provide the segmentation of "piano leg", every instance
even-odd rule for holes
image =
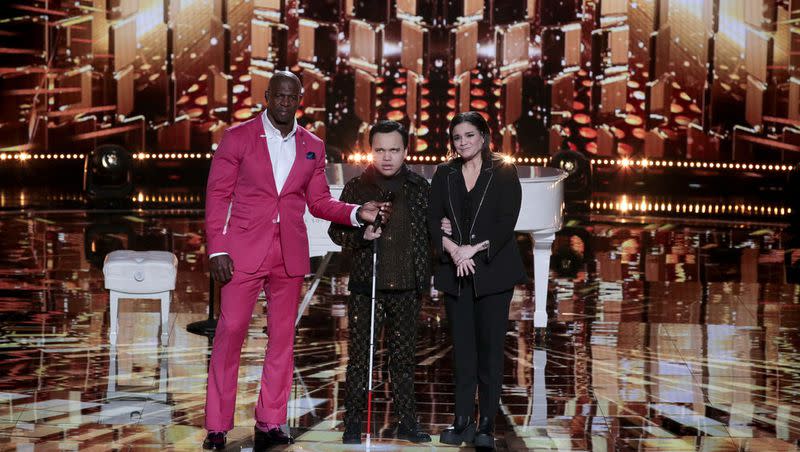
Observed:
[[[528,425],[535,427],[546,428],[548,416],[545,376],[545,368],[547,361],[547,353],[545,349],[537,346],[533,351],[533,381],[532,394],[529,411],[530,416]]]
[[[547,316],[546,307],[548,292],[550,258],[552,251],[552,244],[555,238],[555,233],[535,233],[531,233],[534,244],[533,256],[534,260],[534,280],[535,286],[534,299],[535,303],[534,320],[534,327],[539,328],[543,328],[547,326]]]

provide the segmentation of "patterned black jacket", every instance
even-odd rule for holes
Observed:
[[[403,186],[404,194],[410,211],[411,221],[411,241],[413,265],[415,272],[416,291],[424,294],[429,288],[431,276],[431,253],[427,222],[427,214],[429,202],[430,185],[424,177],[408,169]],[[352,253],[352,265],[348,287],[351,292],[366,294],[371,293],[372,263],[372,242],[363,238],[364,228],[359,228],[331,223],[328,232],[333,242],[341,246],[345,252]],[[376,183],[373,171],[367,171],[350,180],[344,187],[340,200],[355,204],[360,204],[381,198],[381,189]]]

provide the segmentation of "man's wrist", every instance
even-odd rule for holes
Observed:
[[[365,221],[361,218],[361,213],[363,206],[364,205],[359,205],[356,209],[355,214],[355,218],[359,225],[363,227],[365,225]]]
[[[359,220],[358,216],[358,210],[361,206],[355,205],[353,209],[350,212],[349,218],[350,222],[350,226],[358,228],[359,227],[363,227],[363,223]]]

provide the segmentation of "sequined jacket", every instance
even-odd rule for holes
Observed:
[[[425,293],[429,287],[431,276],[430,242],[427,225],[427,213],[429,202],[430,185],[425,178],[409,170],[403,183],[403,188],[411,219],[411,241],[413,265],[415,273],[416,290],[420,293]],[[363,238],[364,227],[359,228],[331,223],[328,232],[333,242],[343,247],[344,251],[352,255],[352,266],[350,271],[349,290],[355,293],[369,294],[371,290],[372,268],[372,242]],[[366,171],[360,175],[350,180],[344,187],[340,200],[344,202],[360,204],[381,198],[381,191],[371,171]]]

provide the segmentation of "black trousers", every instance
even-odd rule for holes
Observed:
[[[478,391],[480,417],[488,417],[493,420],[498,410],[503,377],[504,351],[505,336],[507,331],[509,311],[513,290],[479,297],[475,297],[472,283],[462,285],[460,296],[445,294],[446,312],[452,335],[455,391],[455,416],[474,416],[475,410],[474,404],[476,387]]]
[[[407,425],[413,425],[416,421],[414,381],[417,322],[420,309],[420,299],[416,291],[400,291],[396,292],[377,292],[375,333],[376,339],[376,352],[378,348],[377,340],[381,326],[385,326],[384,343],[388,350],[389,361],[388,365],[393,397],[394,410],[399,421]],[[346,372],[345,423],[360,422],[366,407],[366,394],[369,363],[369,336],[370,328],[371,296],[356,294],[352,294],[349,299],[348,311],[349,325],[349,359]]]

